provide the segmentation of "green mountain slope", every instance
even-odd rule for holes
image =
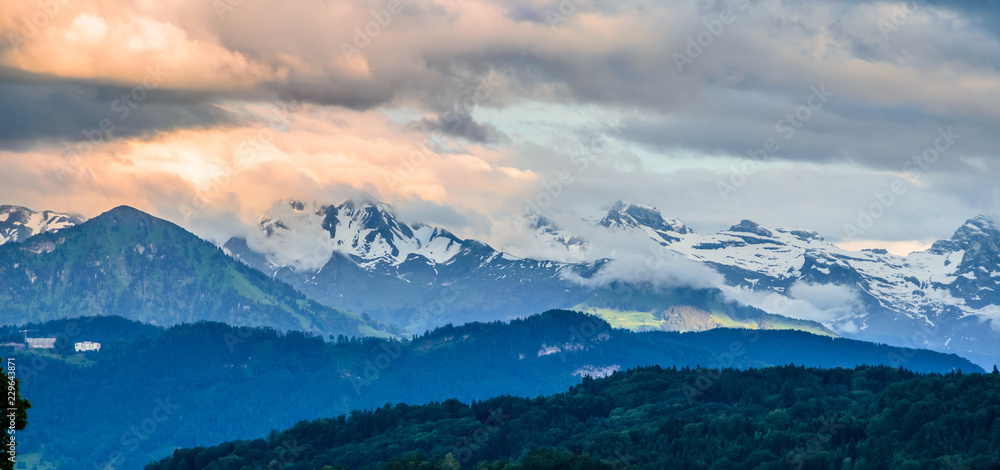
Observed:
[[[274,280],[228,257],[218,248],[175,225],[123,205],[75,227],[30,238],[23,243],[0,246],[0,317],[8,323],[36,322],[91,315],[114,315],[155,325],[170,325],[203,320],[218,321],[240,326],[267,326],[282,330],[294,329],[329,334],[365,335],[391,335],[399,332],[397,328],[364,319],[356,314],[331,308],[310,300],[286,284]]]
[[[796,319],[767,313],[754,307],[739,305],[725,298],[718,290],[698,289],[683,287],[651,289],[642,289],[617,283],[597,291],[572,309],[601,317],[615,327],[626,328],[636,331],[704,331],[715,328],[729,328],[775,330],[798,330],[825,336],[838,336],[833,332],[817,322]]]

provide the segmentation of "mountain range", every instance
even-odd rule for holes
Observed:
[[[508,319],[553,308],[570,308],[601,316],[613,325],[638,330],[697,331],[720,327],[791,329],[960,354],[987,368],[1000,359],[1000,268],[1000,225],[985,216],[974,217],[958,228],[950,239],[937,241],[928,249],[900,257],[882,250],[847,251],[809,230],[765,227],[746,219],[719,233],[699,234],[677,219],[666,218],[654,207],[620,202],[596,217],[561,216],[559,223],[541,215],[528,215],[520,222],[521,245],[498,249],[478,240],[461,238],[443,228],[399,220],[390,204],[360,198],[335,205],[286,200],[262,216],[253,236],[228,239],[221,251],[242,263],[229,264],[224,256],[212,256],[204,271],[241,272],[278,289],[291,287],[305,295],[295,302],[314,302],[310,308],[322,309],[324,305],[365,316],[360,322],[374,322],[358,331],[381,331],[385,334],[418,334],[442,325]],[[33,285],[34,264],[76,228],[94,238],[96,230],[72,216],[7,209],[7,233],[44,233],[34,238],[8,237],[9,243],[0,247],[0,286],[10,290],[15,278],[22,286]],[[195,319],[228,320],[235,312],[202,316],[181,313],[178,306],[161,318],[150,314],[151,323],[167,325]],[[306,316],[293,320],[272,314],[276,319],[245,323],[260,326],[307,329],[323,322]],[[62,313],[45,316],[49,306],[13,316],[20,321],[52,319],[71,314],[82,302],[61,302]],[[129,307],[108,307],[109,300],[89,299],[81,312],[107,313]],[[178,240],[209,250],[215,248],[173,225]],[[126,246],[144,250],[140,238],[115,240],[117,253],[126,253]],[[224,281],[245,297],[255,298],[237,282]],[[93,264],[88,275],[114,274]],[[13,231],[15,220],[35,220]],[[57,271],[37,268],[51,280]],[[338,334],[352,329],[318,327]],[[285,314],[302,315],[289,304]]]
[[[981,272],[995,262],[997,225],[977,217],[929,250],[900,258],[881,252],[848,253],[807,231],[765,228],[746,220],[718,234],[701,235],[650,207],[619,203],[600,217],[579,220],[571,231],[542,216],[527,217],[521,230],[545,256],[517,256],[437,227],[400,222],[389,205],[373,201],[349,201],[334,207],[290,201],[261,217],[258,236],[232,239],[219,247],[174,224],[123,205],[91,219],[28,225],[32,237],[11,237],[0,248],[0,314],[5,320],[3,355],[17,354],[23,393],[36,404],[23,450],[40,467],[43,460],[63,469],[97,464],[131,469],[181,448],[256,436],[297,421],[395,402],[421,403],[448,398],[483,399],[502,394],[534,395],[557,392],[584,379],[638,366],[659,365],[759,368],[792,363],[827,368],[878,364],[924,372],[981,371],[995,359],[995,331],[985,326],[993,300]],[[933,278],[919,287],[936,300],[911,311],[891,302],[889,288],[876,283],[907,282]],[[57,337],[56,350],[14,350],[24,328],[36,336]],[[166,400],[178,400],[180,409],[147,433],[143,417]],[[100,341],[103,349],[75,355],[74,341]],[[918,332],[946,354],[914,348]],[[931,341],[955,333],[963,325],[962,337],[940,344]],[[34,220],[31,211],[18,210],[18,220]],[[550,306],[572,308],[536,315]]]
[[[416,332],[447,323],[510,318],[513,313],[551,308],[572,308],[600,315],[616,325],[638,329],[697,330],[721,326],[797,328],[908,347],[923,347],[962,354],[987,367],[1000,357],[1000,294],[1000,226],[985,216],[972,217],[947,240],[939,240],[929,249],[901,257],[882,250],[847,251],[808,230],[763,227],[747,219],[719,233],[698,234],[677,219],[666,218],[654,207],[618,202],[602,216],[573,222],[569,231],[542,215],[525,216],[522,227],[537,258],[515,256],[476,240],[462,239],[443,229],[401,222],[387,203],[351,200],[337,206],[295,201],[283,202],[262,217],[255,237],[230,239],[224,246],[231,255],[325,303],[361,312]]]

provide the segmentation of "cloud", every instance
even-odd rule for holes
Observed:
[[[481,216],[503,210],[506,192],[521,187],[530,176],[494,161],[495,153],[477,146],[464,148],[447,141],[439,142],[450,150],[440,151],[423,134],[393,122],[377,111],[362,112],[306,106],[290,110],[270,108],[239,110],[240,125],[176,131],[149,137],[119,139],[89,144],[84,154],[66,153],[61,146],[40,144],[28,150],[0,151],[0,167],[4,167],[3,199],[33,207],[58,208],[92,216],[119,204],[129,204],[180,224],[218,241],[241,232],[240,227],[230,224],[232,217],[220,217],[226,211],[250,225],[276,201],[291,198],[334,203],[364,192],[389,203],[400,202],[404,213],[414,215],[413,223],[426,216],[462,229],[463,220],[476,222],[479,235],[490,225]]]
[[[798,281],[789,288],[789,294],[791,301],[784,315],[789,317],[815,321],[826,324],[832,324],[859,313],[864,308],[857,291],[854,287],[832,284],[812,284],[802,281]]]
[[[978,313],[983,319],[984,322],[988,322],[991,328],[996,332],[1000,332],[1000,306],[994,305],[988,305],[981,308]]]
[[[585,2],[560,12],[565,3],[542,0],[405,0],[394,14],[383,0],[340,2],[247,2],[219,12],[211,2],[143,2],[136,0],[80,0],[46,12],[39,3],[14,2],[0,12],[0,144],[11,173],[32,173],[25,158],[56,165],[67,143],[75,145],[106,116],[118,120],[110,104],[156,74],[163,78],[127,119],[116,121],[114,139],[88,154],[88,171],[107,179],[73,180],[70,188],[91,193],[75,197],[56,187],[63,200],[16,185],[0,188],[0,198],[59,209],[91,200],[84,213],[99,212],[98,201],[151,197],[126,194],[133,186],[110,187],[119,174],[150,182],[150,188],[168,187],[154,207],[176,207],[197,197],[231,163],[234,153],[265,126],[242,108],[260,105],[303,112],[296,125],[259,148],[267,160],[238,171],[209,205],[249,221],[278,199],[300,195],[324,201],[346,184],[390,201],[417,200],[455,207],[485,239],[502,246],[510,237],[502,225],[568,170],[574,182],[564,187],[551,208],[588,213],[617,198],[651,203],[699,230],[711,231],[748,217],[765,225],[813,228],[834,242],[843,238],[843,227],[901,176],[903,165],[934,144],[938,128],[952,126],[962,139],[919,177],[863,237],[875,240],[924,240],[946,236],[967,217],[1000,208],[1000,190],[995,189],[1000,141],[1000,44],[996,9],[967,2],[929,0],[883,35],[879,23],[894,18],[903,2],[828,0],[806,4],[761,0],[746,9],[737,1]],[[727,200],[716,189],[770,137],[782,147]],[[587,155],[592,123],[612,114],[622,119],[613,150]],[[680,72],[674,59],[707,33],[712,37]],[[804,111],[816,86],[834,92],[820,109]],[[735,10],[735,20],[717,29],[724,8]],[[590,158],[588,170],[577,170],[573,158]],[[455,127],[447,118],[456,108],[465,111]]]
[[[476,122],[471,116],[465,115],[451,114],[444,117],[439,116],[434,118],[424,118],[414,123],[415,127],[421,130],[429,132],[442,132],[451,136],[463,138],[472,142],[483,143],[492,143],[500,140],[501,135],[493,125]]]
[[[431,202],[418,199],[396,199],[393,205],[397,215],[402,221],[411,224],[419,223],[436,226],[444,226],[460,233],[482,233],[489,223],[478,211],[473,211],[468,208],[456,208],[453,204]]]
[[[848,333],[856,333],[859,327],[851,318],[857,314],[863,313],[864,306],[855,287],[832,284],[813,284],[797,280],[788,290],[788,296],[768,291],[753,291],[744,287],[723,287],[723,293],[732,301],[758,308],[766,312],[791,318],[817,322],[832,328],[835,332]]]
[[[923,251],[931,247],[933,241],[904,240],[898,241],[858,240],[851,242],[844,242],[836,244],[838,247],[849,251],[860,251],[866,249],[884,249],[890,253],[902,256],[906,256],[911,253],[919,251]]]
[[[183,129],[234,125],[240,120],[238,116],[215,104],[166,90],[151,90],[142,92],[143,101],[123,101],[122,96],[131,96],[131,89],[110,85],[99,85],[76,81],[29,83],[4,83],[0,80],[0,148],[23,149],[29,148],[40,142],[53,141],[70,143],[87,140],[107,140],[136,137],[148,137],[157,133]]]
[[[565,279],[590,287],[603,287],[615,282],[626,282],[630,284],[655,289],[667,289],[679,287],[689,287],[699,289],[710,289],[725,285],[723,276],[706,265],[692,261],[665,248],[654,242],[644,233],[628,231],[610,230],[591,226],[589,232],[585,237],[589,244],[586,256],[591,261],[608,259],[594,275],[585,278],[572,273],[564,273]]]

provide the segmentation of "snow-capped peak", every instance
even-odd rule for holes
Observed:
[[[604,218],[599,221],[599,225],[612,229],[636,229],[645,227],[660,232],[671,232],[685,235],[691,231],[679,219],[665,219],[655,207],[617,201],[613,207],[608,211]]]
[[[951,238],[947,240],[937,240],[928,251],[935,254],[944,254],[968,249],[973,243],[987,239],[991,239],[1000,240],[1000,225],[995,221],[989,217],[984,215],[978,215],[968,220],[956,230]]]
[[[1000,232],[1000,225],[990,218],[984,215],[979,215],[969,219],[960,227],[956,230],[951,239],[957,242],[963,242],[997,236]]]
[[[458,252],[462,241],[446,230],[418,224],[410,225],[399,221],[389,204],[366,200],[348,200],[339,205],[322,205],[315,202],[283,201],[277,204],[261,218],[260,231],[250,244],[254,250],[264,254],[273,266],[288,266],[298,270],[319,270],[331,259],[335,252],[355,258],[362,264],[381,263],[397,265],[406,261],[412,255],[418,255],[435,262],[445,262]]]
[[[10,242],[17,243],[37,234],[60,230],[82,223],[85,219],[77,215],[48,211],[37,212],[21,206],[7,205],[0,205],[0,245]]]
[[[878,337],[897,333],[901,325],[940,325],[944,320],[979,322],[993,319],[991,312],[1000,312],[1000,225],[983,215],[969,220],[948,239],[936,242],[931,249],[901,257],[881,250],[853,251],[842,249],[810,230],[766,227],[746,219],[718,233],[696,234],[676,219],[666,219],[654,207],[618,202],[598,218],[585,218],[572,214],[528,214],[520,221],[516,247],[508,247],[524,257],[515,258],[474,240],[460,240],[444,229],[398,221],[390,205],[372,201],[349,200],[337,206],[286,200],[262,218],[258,240],[247,240],[251,250],[264,257],[265,267],[301,271],[304,286],[355,276],[353,267],[416,285],[448,286],[469,276],[500,283],[512,279],[523,285],[553,279],[580,279],[578,272],[596,273],[607,268],[607,278],[629,282],[634,271],[629,263],[661,256],[652,266],[663,266],[665,278],[675,280],[673,260],[684,261],[682,280],[695,264],[712,269],[712,276],[693,275],[699,279],[707,278],[731,299],[784,316],[821,322],[833,330],[854,337]],[[973,340],[964,341],[956,328],[952,346],[978,350]]]

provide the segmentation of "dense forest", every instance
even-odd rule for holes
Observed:
[[[505,395],[535,397],[564,391],[589,376],[601,376],[638,366],[758,368],[791,363],[828,368],[882,363],[923,372],[982,371],[958,356],[896,348],[793,331],[714,330],[700,333],[633,332],[613,328],[598,318],[569,311],[553,311],[506,323],[479,323],[445,327],[405,341],[346,337],[322,338],[298,332],[282,333],[268,329],[239,328],[217,323],[200,323],[163,329],[108,316],[31,325],[36,334],[59,337],[55,351],[7,351],[17,356],[24,395],[32,401],[31,426],[20,435],[19,453],[36,455],[60,469],[99,468],[136,469],[177,449],[261,436],[275,429],[285,429],[302,420],[348,413],[356,409],[373,409],[387,403],[421,404],[454,398],[467,402]],[[716,385],[710,377],[692,381],[686,391],[695,399]],[[75,354],[71,343],[85,340],[102,342],[101,351]],[[11,342],[22,336],[17,327],[0,328],[0,336]]]
[[[664,468],[705,469],[759,468],[766,469],[925,469],[1000,468],[1000,374],[918,374],[899,368],[818,369],[792,366],[744,370],[677,369],[654,366],[617,373],[607,379],[587,379],[565,393],[531,399],[504,396],[465,404],[453,399],[421,406],[398,404],[295,425],[262,439],[232,442],[215,447],[177,450],[172,457],[148,466],[146,470],[244,470],[262,468],[293,470],[365,468],[410,469],[470,468],[487,469],[563,469]],[[696,394],[689,392],[694,384],[707,380],[713,384]]]

